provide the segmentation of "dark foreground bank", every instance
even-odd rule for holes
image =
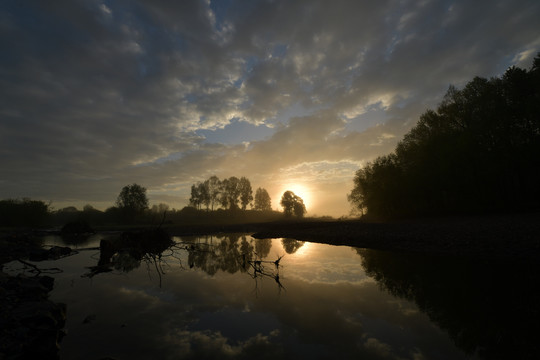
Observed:
[[[9,234],[0,237],[0,359],[58,359],[59,344],[65,334],[64,330],[66,315],[66,304],[51,302],[48,297],[54,286],[54,278],[43,274],[38,270],[29,275],[21,274],[14,276],[10,276],[3,272],[4,263],[15,260],[33,266],[25,260],[43,260],[59,258],[62,254],[55,252],[59,249],[42,249],[38,239],[24,234]]]
[[[371,223],[359,221],[344,221],[271,224],[252,235],[257,238],[272,238],[281,237],[314,242],[402,252],[419,252],[458,255],[537,258],[540,254],[540,213],[529,214],[440,218],[384,223]]]

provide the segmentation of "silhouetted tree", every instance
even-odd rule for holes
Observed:
[[[270,211],[272,210],[271,205],[271,199],[266,189],[258,187],[255,193],[254,206],[254,210],[263,211]]]
[[[191,185],[191,196],[189,201],[191,205],[197,209],[201,209],[202,205],[206,205],[207,209],[208,209],[210,202],[207,186],[206,188],[205,183],[198,182],[198,183]]]
[[[246,210],[247,205],[249,205],[253,199],[253,196],[251,184],[249,180],[245,177],[241,177],[239,182],[240,200],[242,210]]]
[[[129,220],[134,220],[134,218],[140,215],[146,210],[148,209],[149,203],[146,193],[147,189],[135,183],[130,185],[123,187],[120,193],[117,198],[116,205]]]
[[[157,204],[159,205],[154,204],[151,209],[151,212],[157,214],[162,214],[168,211],[169,209],[169,205],[163,203]]]
[[[284,214],[287,216],[292,216],[293,214],[298,217],[303,217],[306,211],[306,209],[302,199],[291,191],[286,191],[282,196],[280,203],[284,210]]]
[[[207,189],[208,196],[211,208],[211,210],[214,210],[214,207],[216,203],[218,203],[221,190],[221,182],[218,177],[214,175],[205,181],[205,185]]]
[[[238,178],[233,176],[229,178],[222,181],[221,200],[220,198],[221,204],[224,208],[234,209],[238,209],[238,205],[240,194],[241,194],[240,181]]]
[[[85,206],[84,204],[83,211],[86,212],[91,212],[97,210],[90,204],[86,204]]]
[[[533,67],[529,71],[513,67],[509,68],[501,78],[487,79],[476,77],[460,90],[451,86],[436,111],[429,110],[422,114],[418,122],[398,144],[394,153],[380,157],[356,172],[353,189],[347,198],[356,209],[378,217],[386,217],[494,211],[518,211],[538,209],[540,201],[540,156],[540,84],[540,54],[535,59]]]

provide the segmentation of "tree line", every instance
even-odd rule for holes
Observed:
[[[272,211],[271,199],[266,189],[259,187],[255,193],[255,197],[253,197],[252,188],[250,180],[245,177],[238,178],[234,176],[221,180],[215,175],[202,182],[197,182],[191,186],[191,196],[189,201],[190,205],[199,210],[204,209],[208,210],[213,210],[218,207],[231,210],[241,209],[245,211],[248,205],[252,205],[252,209],[256,211]],[[285,191],[281,198],[280,205],[284,208],[284,213],[287,217],[294,216],[301,218],[307,212],[302,198],[290,191]]]
[[[189,200],[190,205],[198,209],[214,210],[221,206],[224,209],[234,210],[239,209],[246,210],[248,205],[251,205],[254,200],[253,209],[259,211],[271,211],[271,199],[266,189],[259,187],[256,191],[254,198],[250,180],[245,177],[238,178],[234,176],[221,180],[215,175],[202,182],[197,182],[191,186],[191,196]]]
[[[488,79],[476,77],[460,90],[451,86],[436,110],[428,110],[422,114],[418,122],[401,140],[393,153],[379,157],[356,172],[354,179],[354,187],[347,199],[362,214],[383,218],[420,216],[436,214],[481,213],[497,211],[512,212],[538,210],[540,197],[540,75],[540,52],[529,70],[511,67],[499,78]]]
[[[23,199],[12,199],[0,200],[0,226],[11,227],[31,226],[64,225],[68,223],[85,223],[95,225],[135,224],[184,223],[189,224],[220,223],[218,224],[275,221],[280,219],[283,214],[271,209],[271,199],[265,188],[258,188],[253,198],[250,181],[244,177],[240,179],[233,177],[220,181],[215,175],[205,181],[196,183],[192,187],[192,196],[190,200],[190,205],[180,210],[170,209],[167,204],[161,203],[150,206],[146,188],[135,183],[124,186],[117,197],[115,205],[103,211],[96,209],[90,204],[85,205],[81,211],[74,206],[70,206],[53,211],[51,205],[39,200]],[[302,217],[306,211],[302,199],[290,191],[286,191],[283,195],[281,204],[284,208],[284,216],[291,216]],[[253,200],[252,211],[247,209]],[[236,211],[241,208],[245,211]],[[205,211],[211,209],[215,211]]]

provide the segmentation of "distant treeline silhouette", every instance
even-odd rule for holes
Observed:
[[[74,206],[70,206],[55,210],[50,205],[40,200],[20,199],[12,199],[0,200],[0,227],[17,227],[56,226],[68,229],[72,231],[85,231],[93,226],[138,225],[150,225],[159,226],[164,224],[187,225],[210,225],[243,224],[259,222],[277,221],[283,218],[284,213],[272,210],[270,197],[264,188],[258,188],[253,199],[250,181],[244,177],[240,179],[233,177],[220,181],[216,176],[212,176],[209,180],[192,185],[190,205],[179,210],[175,209],[170,209],[169,205],[163,203],[155,204],[150,207],[146,188],[134,183],[123,187],[117,198],[115,205],[103,211],[96,209],[90,204],[85,205],[81,211]],[[295,205],[295,216],[302,217],[306,210],[301,198],[295,196],[301,204],[301,212],[299,207]],[[291,215],[286,210],[291,206],[288,202],[285,206],[285,215]],[[246,207],[254,200],[251,211]]]
[[[165,225],[219,225],[242,224],[283,220],[283,213],[276,211],[264,211],[248,210],[242,211],[219,208],[213,211],[198,210],[191,206],[187,206],[181,209],[171,209],[165,204],[154,205],[140,213],[134,218],[126,217],[126,212],[116,206],[110,207],[103,211],[94,208],[90,205],[85,205],[82,211],[73,206],[57,209],[53,209],[43,201],[26,199],[22,200],[0,200],[0,227],[45,227],[54,226],[60,228],[67,224],[78,225],[77,229],[87,225],[91,227],[100,226],[106,227],[120,225],[154,226]]]
[[[348,198],[355,208],[374,217],[387,218],[469,213],[530,211],[539,209],[540,188],[540,52],[536,57],[530,70],[512,67],[507,70],[502,77],[488,79],[476,77],[460,90],[451,86],[437,110],[427,110],[420,118],[419,122],[406,134],[393,153],[377,158],[358,171],[354,179],[355,186]]]
[[[27,197],[22,199],[10,199],[0,200],[0,226],[14,227],[21,226],[40,226],[46,224],[49,219],[49,205],[42,201],[28,199]]]

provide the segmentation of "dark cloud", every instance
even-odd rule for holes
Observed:
[[[186,183],[214,173],[225,176],[244,175],[260,179],[274,177],[280,168],[293,168],[301,163],[324,164],[349,161],[358,165],[390,150],[428,107],[435,107],[450,84],[462,85],[474,76],[498,76],[510,65],[529,66],[540,45],[537,22],[540,6],[537,1],[379,1],[375,2],[325,1],[253,1],[247,2],[180,1],[150,1],[88,2],[83,0],[48,3],[37,1],[4,1],[0,7],[0,151],[2,166],[0,198],[30,196],[62,202],[112,202],[123,183],[140,182],[159,196],[166,189],[178,189],[169,196],[185,198]],[[274,134],[264,140],[255,132],[236,145],[208,144],[199,131],[222,129],[232,122],[273,126]],[[375,127],[366,112],[375,108],[384,115]]]

